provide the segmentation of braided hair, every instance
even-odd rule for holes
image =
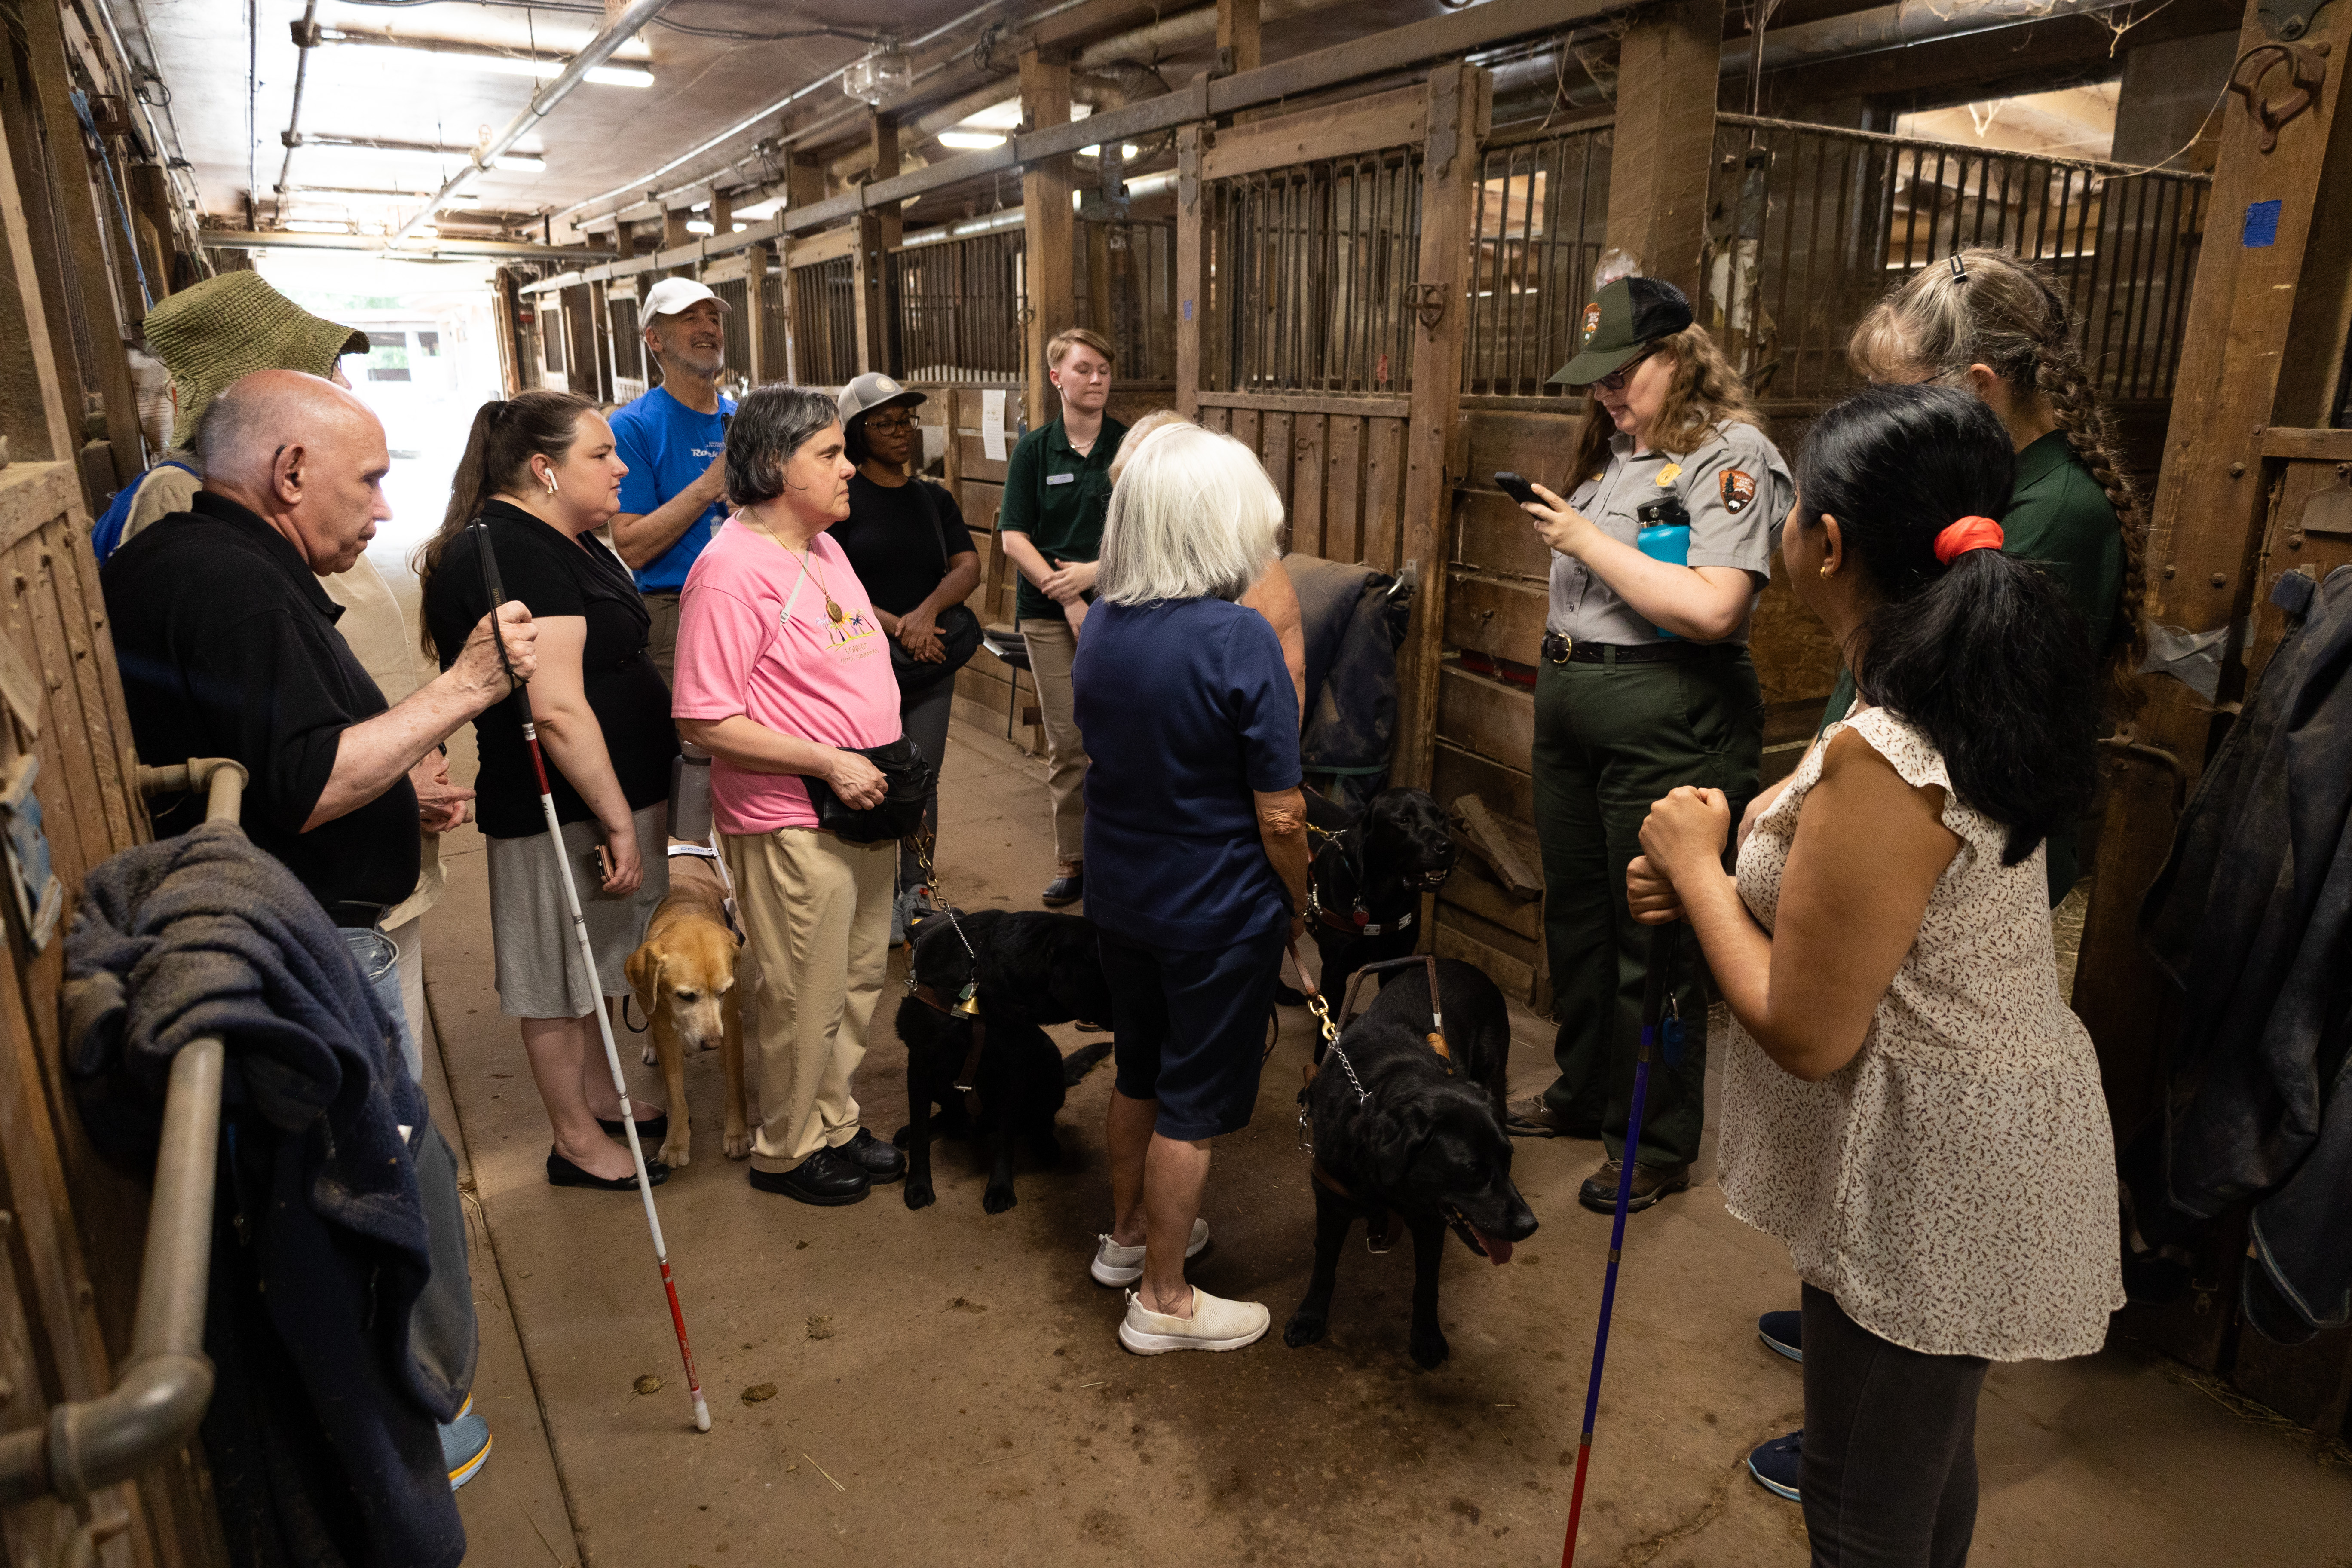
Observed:
[[[1874,381],[1933,380],[1957,385],[1974,363],[1988,366],[2021,400],[2045,401],[2058,428],[2114,508],[2123,548],[2124,577],[2113,626],[2091,628],[2096,647],[2108,652],[2117,691],[2144,652],[2143,612],[2147,595],[2147,507],[2121,454],[2112,418],[2075,342],[2066,295],[2042,267],[1999,248],[1971,247],[1958,251],[1953,265],[1933,265],[1914,274],[1865,315],[1849,341],[1849,360],[1859,373]]]

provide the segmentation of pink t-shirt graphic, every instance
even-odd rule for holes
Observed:
[[[900,737],[899,696],[887,639],[865,590],[838,544],[821,533],[812,544],[809,564],[737,518],[729,519],[695,563],[682,589],[673,710],[679,719],[715,721],[740,714],[774,731],[844,749],[882,746]],[[748,773],[721,758],[711,764],[714,820],[723,833],[746,836],[784,827],[814,828],[818,823],[800,776]],[[837,624],[826,615],[827,594],[845,614]]]

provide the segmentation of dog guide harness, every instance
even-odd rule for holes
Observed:
[[[1310,860],[1308,912],[1319,924],[1339,933],[1373,937],[1405,931],[1414,925],[1415,912],[1410,908],[1387,922],[1371,922],[1363,890],[1367,878],[1360,820],[1335,832],[1307,824],[1310,838],[1320,837]],[[1333,876],[1334,892],[1352,885],[1351,910],[1344,915],[1322,902],[1321,889],[1326,867],[1335,867],[1344,877]]]
[[[1308,1005],[1318,1019],[1322,1034],[1315,1059],[1302,1069],[1302,1087],[1297,1095],[1299,1146],[1309,1157],[1312,1180],[1341,1200],[1366,1209],[1368,1250],[1383,1255],[1394,1245],[1399,1216],[1378,1201],[1357,1196],[1315,1156],[1311,1096],[1325,1050],[1338,1058],[1361,1106],[1372,1100],[1339,1042],[1339,1035],[1356,1016],[1355,1005],[1365,978],[1375,973],[1417,963],[1425,966],[1432,1010],[1432,1027],[1424,1038],[1451,1078],[1458,1072],[1444,1031],[1442,998],[1433,954],[1420,954],[1373,963],[1358,970],[1352,977],[1338,1020],[1331,1018],[1320,990],[1308,981],[1293,945],[1289,951]],[[1442,1211],[1449,1227],[1482,1257],[1488,1254],[1461,1211],[1447,1204]]]

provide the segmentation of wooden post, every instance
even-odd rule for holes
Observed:
[[[624,260],[634,258],[635,252],[635,237],[634,224],[616,218],[614,229],[614,245],[617,258]]]
[[[1685,0],[1636,12],[1620,49],[1619,82],[1640,86],[1619,96],[1611,153],[1606,243],[1634,257],[1645,275],[1673,282],[1696,300],[1699,296],[1724,13],[1723,0]]]
[[[25,208],[15,176],[6,124],[0,122],[0,437],[7,440],[11,460],[70,462],[79,445],[58,374]]]
[[[729,193],[714,191],[709,209],[712,237],[722,239],[733,232],[732,196]]]
[[[2326,425],[2341,356],[2341,327],[2307,319],[2341,300],[2344,242],[2314,218],[2340,190],[2345,173],[2328,174],[2328,153],[2352,125],[2340,122],[2345,77],[2337,63],[2352,58],[2352,13],[2322,10],[2296,48],[2327,58],[2326,79],[2312,106],[2280,127],[2273,152],[2261,149],[2262,127],[2233,100],[2225,110],[2203,247],[2191,292],[2147,549],[2147,622],[2198,633],[2229,626],[2249,616],[2270,584],[2259,574],[2258,553],[2268,509],[2260,434],[2269,425]],[[2144,953],[2136,930],[2141,898],[2168,855],[2175,825],[2176,789],[2192,787],[2223,724],[2222,712],[2179,679],[2154,674],[2137,682],[2145,700],[2125,734],[2158,752],[2102,752],[2108,798],[2074,998],[2094,1037],[2119,1148],[2160,1109],[2158,1055],[2173,992]],[[2217,700],[2233,707],[2244,680],[2242,634],[2227,638]],[[2251,4],[2238,41],[2242,53],[2273,41]],[[2250,209],[2270,202],[2275,237],[2248,244]],[[2327,357],[2323,376],[2296,377],[2297,363],[2314,352]],[[2320,384],[2301,393],[2283,374]],[[2279,70],[2266,79],[2273,95],[2286,77]]]
[[[691,216],[690,210],[686,208],[666,210],[660,249],[667,250],[677,248],[689,244],[693,237],[686,226]]]
[[[47,142],[57,163],[50,174],[98,376],[115,483],[126,486],[147,467],[123,334],[123,320],[115,297],[100,205],[80,127],[70,100],[73,84],[58,6],[36,4],[23,9],[25,34]]]
[[[890,203],[861,211],[857,217],[854,267],[858,368],[861,373],[896,374],[895,331],[889,281],[891,257],[900,239],[900,221],[898,204]],[[875,111],[869,118],[873,159],[867,177],[869,183],[896,177],[901,168],[898,130],[896,116]]]
[[[1402,556],[1420,571],[1406,657],[1401,674],[1398,743],[1391,784],[1427,788],[1431,780],[1453,520],[1453,456],[1460,411],[1460,364],[1465,329],[1465,285],[1477,194],[1480,151],[1491,108],[1491,77],[1481,68],[1446,64],[1429,78],[1418,284],[1406,304],[1419,312],[1412,365]]]
[[[1059,406],[1046,377],[1045,345],[1055,333],[1075,322],[1073,184],[1070,160],[1065,154],[1028,167],[1023,178],[1027,316],[1024,329],[1028,383],[1025,405],[1029,428],[1038,428],[1058,416]],[[1020,56],[1020,87],[1024,125],[1033,131],[1066,122],[1070,117],[1069,68],[1065,60],[1031,50]]]
[[[825,199],[825,177],[822,164],[812,157],[793,156],[786,167],[787,211],[816,204]]]
[[[753,386],[786,378],[786,373],[770,362],[781,353],[782,343],[769,342],[767,331],[766,294],[778,285],[769,275],[771,250],[766,245],[754,245],[743,252],[747,268],[745,281],[746,333],[750,348],[751,363],[744,369]]]
[[[1175,407],[1187,420],[1199,418],[1199,395],[1204,386],[1203,336],[1211,298],[1204,227],[1207,214],[1201,177],[1206,128],[1197,124],[1183,126],[1178,132],[1178,216],[1174,290],[1177,305],[1175,327]]]
[[[1260,15],[1260,0],[1216,0],[1216,58],[1214,71],[1218,77],[1258,69],[1262,62]]]
[[[34,261],[19,280],[28,289],[27,306],[41,315],[49,376],[56,384],[68,429],[67,444],[57,450],[57,460],[76,461],[82,438],[89,399],[75,351],[66,247],[55,219],[55,205],[49,198],[53,174],[42,152],[42,132],[35,112],[35,95],[30,80],[20,73],[16,51],[0,47],[0,124],[9,153],[11,183],[19,196],[17,209]]]

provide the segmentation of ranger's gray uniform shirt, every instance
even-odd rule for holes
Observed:
[[[1687,566],[1738,568],[1769,581],[1782,527],[1794,499],[1794,483],[1778,450],[1756,426],[1725,421],[1698,449],[1679,458],[1654,450],[1636,457],[1632,437],[1621,432],[1611,438],[1611,461],[1601,475],[1585,478],[1569,496],[1570,503],[1612,538],[1637,547],[1639,506],[1678,494],[1691,519]],[[1547,631],[1577,641],[1636,646],[1660,642],[1657,628],[1580,562],[1555,552],[1551,557]],[[1746,643],[1750,617],[1745,616],[1725,642]]]

